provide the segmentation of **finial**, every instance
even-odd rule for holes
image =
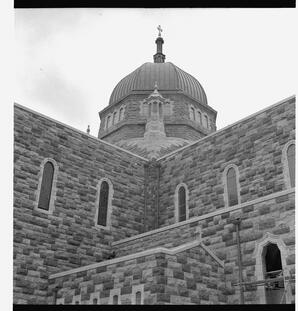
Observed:
[[[160,25],[157,27],[157,28],[159,32],[158,35],[160,38],[161,36],[161,32],[163,31]]]
[[[88,125],[87,132],[89,135],[90,133],[90,125]]]
[[[153,56],[154,62],[155,63],[164,63],[165,59],[165,55],[162,52],[162,46],[164,42],[163,38],[161,36],[161,32],[163,31],[160,25],[157,28],[159,32],[158,35],[158,36],[155,41],[155,42],[157,46],[157,51],[155,55]]]
[[[158,88],[157,81],[155,81],[154,89],[157,90]]]

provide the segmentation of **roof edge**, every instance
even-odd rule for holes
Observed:
[[[210,134],[198,140],[180,148],[172,152],[157,159],[156,161],[159,161],[164,159],[170,156],[194,145],[201,142],[206,139],[224,131],[225,130],[251,118],[252,118],[268,110],[278,106],[286,102],[296,98],[296,95],[291,95],[293,96],[288,97],[273,104],[261,110],[241,119],[229,125],[225,126],[225,127]]]
[[[43,114],[32,109],[17,103],[14,103],[14,107],[24,110],[37,115],[41,117],[51,121],[59,124],[65,127],[83,135],[87,137],[85,138],[90,138],[104,144],[119,150],[133,156],[138,158],[146,162],[150,161],[149,160],[143,157],[133,153],[127,150],[120,147],[107,142],[94,136],[82,131],[64,123],[47,116]]]

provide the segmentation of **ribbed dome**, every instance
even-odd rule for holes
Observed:
[[[153,63],[147,62],[128,75],[119,82],[114,89],[111,95],[109,103],[111,105],[117,102],[134,91],[144,91],[153,90],[156,80],[159,91],[181,91],[203,104],[207,104],[207,98],[204,90],[200,84],[196,79],[173,64],[169,62],[163,63]]]

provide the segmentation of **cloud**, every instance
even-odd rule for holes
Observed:
[[[29,9],[23,10],[17,9],[19,10],[15,10],[15,25],[17,40],[22,41],[28,45],[32,46],[41,44],[48,41],[58,33],[63,32],[71,31],[75,28],[79,27],[82,20],[83,13],[81,10],[69,9]]]
[[[63,75],[54,69],[44,69],[40,68],[40,73],[35,75],[26,89],[26,97],[31,99],[36,102],[40,102],[42,106],[46,106],[59,112],[61,118],[67,120],[72,123],[77,123],[87,113],[86,110],[84,95],[76,85],[72,84],[69,80],[64,78]]]

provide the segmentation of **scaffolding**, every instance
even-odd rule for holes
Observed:
[[[271,271],[266,273],[264,279],[256,281],[248,281],[250,282],[245,281],[232,284],[234,286],[238,286],[243,288],[247,291],[252,289],[253,287],[264,286],[267,291],[278,290],[284,289],[284,291],[281,298],[279,302],[280,304],[285,303],[286,303],[285,297],[286,297],[287,292],[292,290],[291,283],[295,283],[295,276],[291,272],[289,276],[284,276],[283,271],[284,270],[277,270],[275,271]]]

